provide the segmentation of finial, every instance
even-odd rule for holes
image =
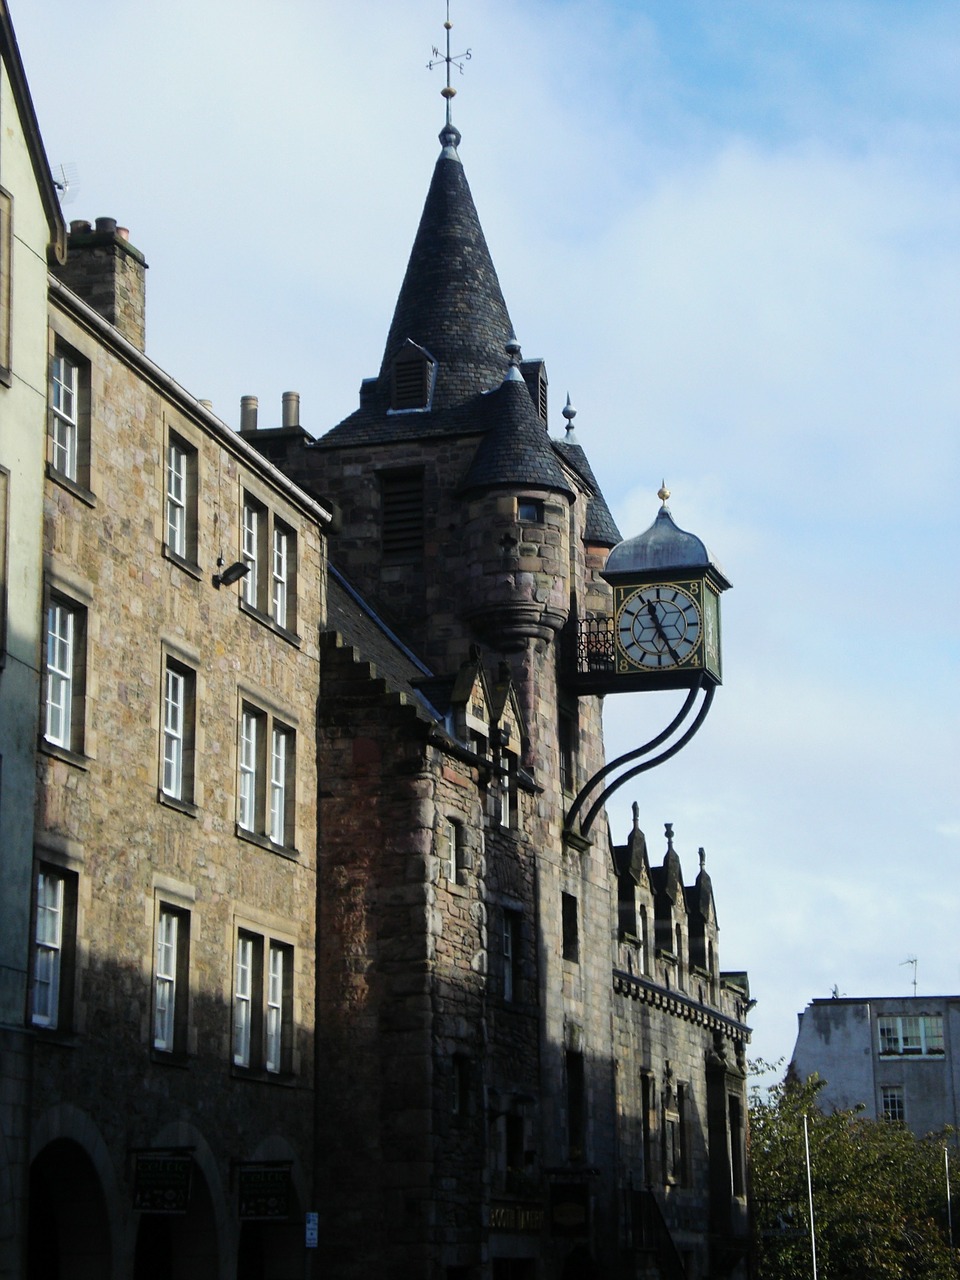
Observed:
[[[633,822],[633,826],[635,831],[639,829],[639,803],[635,801],[632,806]]]
[[[665,480],[662,480],[660,489],[657,495],[660,499],[665,508],[667,500],[672,496],[670,492],[665,485]]]
[[[664,823],[666,839],[667,837],[668,852],[673,852],[673,824],[670,822]]]
[[[446,33],[446,45],[445,54],[441,54],[439,47],[433,46],[433,57],[427,65],[430,70],[441,63],[446,63],[446,84],[441,90],[441,95],[446,101],[446,120],[444,129],[439,136],[443,146],[457,146],[461,136],[452,124],[451,103],[457,92],[451,85],[451,67],[456,66],[462,75],[464,70],[464,62],[471,59],[473,53],[469,48],[463,53],[451,56],[450,33],[453,25],[450,19],[450,0],[446,0],[447,17],[444,25]]]
[[[568,434],[572,433],[574,429],[574,425],[573,421],[577,413],[576,409],[572,404],[570,394],[568,391],[565,406],[562,411],[562,415],[566,420],[566,430]]]
[[[505,351],[509,358],[510,365],[505,376],[505,381],[523,381],[523,376],[520,370],[521,358],[521,345],[512,331],[505,345]]]
[[[699,862],[701,873],[705,868],[705,863],[706,857],[704,848],[701,846],[699,849]]]

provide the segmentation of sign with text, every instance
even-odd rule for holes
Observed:
[[[156,1214],[186,1214],[189,1202],[193,1160],[190,1154],[138,1152],[135,1161],[134,1192],[134,1210]]]
[[[290,1165],[285,1163],[246,1163],[239,1167],[239,1216],[241,1220],[285,1220],[289,1217]]]

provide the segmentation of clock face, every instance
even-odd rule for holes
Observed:
[[[696,648],[702,636],[702,623],[699,605],[687,591],[671,583],[662,583],[642,587],[630,594],[621,606],[616,622],[617,640],[622,653],[632,662],[646,670],[655,671],[679,667]]]

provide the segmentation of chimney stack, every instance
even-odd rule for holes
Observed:
[[[254,395],[245,395],[241,397],[240,416],[240,433],[256,432],[258,424],[258,397]]]
[[[287,391],[282,394],[282,424],[283,428],[300,427],[299,416],[300,396],[298,392]]]
[[[117,225],[116,218],[100,217],[93,228],[88,221],[74,220],[69,226],[67,263],[55,267],[55,274],[73,291],[109,322],[140,351],[145,350],[145,274],[147,266],[143,256],[129,241],[129,230]]]

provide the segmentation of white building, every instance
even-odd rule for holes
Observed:
[[[816,1072],[826,1082],[819,1097],[823,1108],[849,1109],[862,1106],[865,1116],[905,1122],[918,1136],[960,1122],[960,996],[815,999],[799,1017],[799,1029],[790,1068],[801,1080]]]
[[[28,1058],[24,1027],[28,964],[38,709],[40,705],[43,469],[46,444],[47,327],[46,304],[48,262],[65,257],[66,234],[5,1],[0,0],[0,884],[0,1164],[0,1274],[12,1274],[16,1266],[16,1234],[23,1194],[25,1112]]]

